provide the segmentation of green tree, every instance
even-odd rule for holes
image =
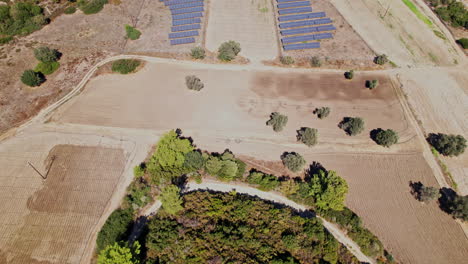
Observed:
[[[308,146],[311,147],[317,144],[318,142],[318,133],[317,129],[307,127],[303,127],[299,130],[297,130],[297,140],[302,142],[303,143]]]
[[[279,182],[281,183],[280,184],[279,191],[287,197],[298,192],[299,190],[299,184],[295,181],[291,179],[288,180]]]
[[[182,167],[185,161],[185,155],[193,150],[194,148],[189,140],[187,139],[180,138],[178,134],[173,130],[162,136],[157,145],[157,149],[154,155],[155,158],[162,167],[169,169],[173,167]]]
[[[215,156],[210,156],[207,160],[205,164],[205,168],[207,173],[213,176],[216,176],[221,169],[223,165],[222,161],[217,157]]]
[[[109,245],[103,250],[99,253],[97,261],[98,264],[139,264],[140,262],[138,256],[140,253],[140,245],[138,241],[135,241],[132,247],[128,247],[128,245],[124,245],[122,246],[117,243],[112,244],[114,245]]]
[[[383,65],[387,63],[389,61],[387,55],[383,54],[379,55],[374,58],[374,63],[379,65]]]
[[[373,89],[377,87],[379,83],[378,80],[367,80],[365,84],[366,87],[372,90]]]
[[[339,211],[343,210],[344,206],[344,202],[348,191],[348,186],[345,180],[338,175],[335,171],[330,171],[326,172],[323,170],[319,170],[319,173],[312,175],[310,186],[310,194],[314,197],[316,206],[323,210],[327,210],[330,209]]]
[[[313,111],[314,115],[315,113],[319,119],[323,119],[327,117],[330,113],[330,108],[328,107],[320,107],[322,108],[317,108]]]
[[[78,6],[82,11],[85,15],[95,14],[99,12],[103,9],[104,5],[108,3],[108,0],[78,0]]]
[[[35,68],[34,70],[35,72],[39,72],[45,75],[49,75],[53,73],[60,67],[60,63],[58,62],[39,62]]]
[[[35,58],[41,62],[46,63],[55,62],[59,60],[61,55],[61,54],[58,50],[54,49],[50,49],[49,47],[41,46],[43,47],[36,48],[34,51]]]
[[[205,161],[202,155],[199,151],[192,151],[185,154],[185,156],[184,167],[186,167],[193,171],[195,171],[199,170],[204,167],[205,163]]]
[[[186,79],[186,85],[188,89],[192,90],[199,91],[204,88],[204,85],[199,78],[193,75],[189,75],[191,76],[186,76],[185,81]]]
[[[176,214],[178,212],[183,209],[182,203],[183,203],[182,199],[180,197],[180,191],[178,187],[174,185],[168,185],[162,190],[160,198],[162,205],[162,209],[166,212],[172,215]]]
[[[462,135],[449,135],[440,133],[434,134],[436,133],[430,133],[427,140],[437,151],[443,155],[448,156],[457,156],[462,154],[465,150],[467,141]]]
[[[452,211],[452,215],[456,218],[460,219],[464,221],[468,221],[468,195],[462,196],[457,195],[454,199],[454,200],[450,206],[450,210]]]
[[[126,26],[125,24],[126,36],[127,38],[131,40],[136,40],[140,38],[141,32],[135,28],[127,24]]]
[[[364,122],[362,118],[358,117],[346,117],[339,123],[339,127],[345,131],[348,135],[353,136],[360,134],[364,129]]]
[[[300,154],[293,152],[287,153],[289,152],[285,152],[281,157],[281,159],[283,163],[287,168],[293,172],[298,172],[302,170],[306,162],[305,160]]]
[[[32,70],[27,70],[25,71],[24,71],[21,77],[21,81],[25,84],[32,87],[39,86],[45,81],[45,78],[43,74],[39,72],[36,72]]]
[[[205,54],[205,50],[201,47],[195,47],[191,49],[191,57],[195,59],[204,59],[206,55]]]
[[[422,201],[423,202],[429,202],[429,201],[437,199],[440,196],[439,189],[434,187],[428,186],[422,186],[420,190],[419,191],[418,200]]]
[[[371,131],[371,137],[377,144],[382,146],[389,147],[394,144],[398,143],[399,138],[398,134],[394,131],[390,129],[385,130],[378,128],[380,129],[375,129]]]
[[[344,77],[345,75],[345,78],[350,80],[353,79],[354,75],[354,70],[350,70],[350,71],[345,72]]]
[[[265,191],[270,191],[276,189],[280,184],[278,178],[273,175],[262,173],[264,172],[256,171],[251,171],[248,177],[247,178],[247,182],[250,184],[258,185],[258,189]]]
[[[229,160],[223,160],[221,169],[218,172],[218,176],[221,180],[228,181],[234,180],[236,177],[238,169],[237,163],[235,161]]]
[[[117,209],[110,215],[101,229],[98,234],[96,242],[96,246],[97,252],[99,252],[108,246],[113,244],[117,242],[123,241],[127,239],[129,230],[133,223],[133,217],[131,209]]]
[[[468,38],[460,38],[462,39],[458,39],[456,42],[460,45],[461,45],[463,49],[468,49]]]
[[[273,112],[270,116],[270,119],[265,123],[269,126],[272,126],[274,131],[277,132],[279,132],[283,130],[283,129],[286,125],[288,121],[288,117],[277,112]]]
[[[218,58],[223,61],[232,61],[238,54],[241,50],[240,45],[239,43],[231,40],[226,42],[222,43],[218,50]]]

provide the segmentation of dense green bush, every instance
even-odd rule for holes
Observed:
[[[135,28],[129,25],[125,25],[126,35],[127,38],[131,40],[136,40],[140,38],[141,32]]]
[[[218,53],[218,58],[223,61],[230,61],[234,59],[238,54],[241,50],[240,45],[239,43],[231,40],[232,41],[229,41],[222,43],[218,50],[219,54]]]
[[[5,37],[0,37],[0,45],[3,44],[9,43],[9,42],[13,40],[13,37],[9,36]]]
[[[229,150],[225,150],[225,152],[221,155],[210,155],[206,161],[205,166],[205,171],[209,174],[218,178],[223,181],[230,181],[241,178],[245,171],[246,166],[245,163],[235,158],[235,156]]]
[[[323,119],[327,117],[328,116],[330,112],[330,108],[328,107],[320,107],[322,108],[317,108],[313,111],[314,115],[315,113],[319,119]]]
[[[99,12],[103,9],[104,5],[108,3],[108,0],[79,0],[78,2],[78,6],[81,11],[86,15],[95,14]]]
[[[195,171],[199,170],[203,168],[205,164],[205,160],[202,155],[199,151],[192,151],[185,154],[185,158],[184,165],[182,166],[189,168],[194,171]]]
[[[191,76],[186,76],[185,81],[186,79],[186,85],[188,89],[196,91],[199,91],[204,88],[204,85],[199,78],[193,75],[189,75]]]
[[[97,260],[97,264],[139,264],[140,262],[139,258],[140,250],[140,244],[136,240],[130,248],[125,242],[122,246],[117,243],[112,244],[114,245],[109,245],[99,253]]]
[[[338,126],[345,131],[348,135],[353,136],[360,134],[364,129],[364,122],[362,118],[358,117],[345,117],[339,124]]]
[[[127,189],[127,194],[124,199],[124,200],[133,210],[137,210],[152,202],[153,200],[151,193],[151,188],[149,184],[143,177],[139,177],[132,182]]]
[[[318,133],[317,129],[307,127],[303,127],[299,130],[297,130],[297,140],[302,142],[303,143],[308,146],[311,147],[317,144],[318,142]]]
[[[463,49],[468,49],[468,38],[460,38],[462,39],[458,39],[456,42],[461,45]]]
[[[206,55],[204,54],[206,53],[204,49],[201,47],[195,47],[191,49],[191,54],[192,58],[197,59],[204,59]]]
[[[346,72],[345,71],[344,75],[346,79],[353,79],[354,75],[354,70],[351,70]]]
[[[293,172],[298,172],[303,169],[306,163],[305,159],[299,154],[294,152],[285,152],[281,157],[281,159],[283,163],[287,168]]]
[[[47,63],[51,62],[55,62],[59,60],[61,56],[61,54],[58,50],[54,49],[49,49],[51,48],[43,46],[38,48],[37,47],[34,51],[34,54],[36,59],[41,62]]]
[[[375,63],[379,65],[383,65],[387,63],[389,61],[387,55],[383,54],[381,55],[379,55],[374,58],[374,63]]]
[[[112,71],[115,72],[122,74],[126,74],[133,73],[141,63],[139,60],[131,59],[119,59],[121,60],[114,61],[112,64]]]
[[[251,171],[248,177],[247,178],[247,182],[250,184],[258,185],[258,189],[262,190],[263,191],[270,191],[276,189],[280,184],[278,178],[273,175],[262,173],[264,172],[255,171]]]
[[[99,252],[107,247],[107,246],[112,245],[117,242],[126,241],[127,239],[133,223],[133,219],[132,210],[130,209],[122,210],[124,209],[118,209],[112,212],[99,232],[97,236],[96,244],[96,248],[97,252]]]
[[[281,56],[280,58],[280,62],[285,65],[290,65],[295,63],[294,59],[290,56]]]
[[[67,7],[64,11],[65,14],[71,14],[75,13],[77,9],[75,8],[77,7],[71,6],[69,7]]]
[[[160,200],[162,204],[162,209],[166,212],[171,215],[175,214],[183,209],[182,203],[183,203],[182,199],[180,197],[180,190],[177,186],[173,185],[167,185],[162,191],[160,196]]]
[[[286,125],[288,121],[288,117],[277,112],[273,112],[270,116],[270,119],[265,123],[269,126],[272,126],[274,131],[277,132],[279,132],[283,130],[283,129]]]
[[[448,156],[457,156],[464,153],[466,146],[467,140],[461,135],[449,135],[440,133],[436,134],[434,133],[430,133],[427,140],[437,151],[443,155]]]
[[[316,207],[321,209],[326,210],[330,209],[340,211],[344,209],[344,203],[348,190],[348,186],[345,180],[338,175],[335,171],[329,171],[319,170],[319,172],[312,175],[310,182],[310,186],[309,195],[315,198],[315,203]]]
[[[372,90],[373,89],[377,87],[379,83],[378,80],[367,80],[365,84],[366,88],[368,88]]]
[[[314,56],[310,59],[310,63],[312,67],[321,67],[322,63],[319,57],[318,56]]]
[[[447,6],[443,6],[438,8],[436,8],[435,12],[437,13],[442,20],[449,22],[452,26],[457,27],[463,27],[468,30],[468,11],[464,5],[464,3],[457,1],[451,1]]]
[[[48,20],[44,17],[43,13],[43,9],[39,6],[32,2],[17,2],[10,5],[0,5],[0,36],[3,35],[8,38],[9,36],[20,35],[26,35],[31,33],[39,29],[44,25],[48,23]]]
[[[55,61],[53,62],[49,62],[43,63],[45,62],[39,62],[34,69],[35,72],[39,72],[45,75],[49,75],[53,73],[60,67],[60,63]]]
[[[371,131],[371,138],[379,145],[386,146],[384,147],[389,147],[394,144],[398,143],[399,138],[398,134],[394,131],[390,129],[385,130],[378,128],[380,129],[375,129]]]
[[[450,206],[450,210],[452,211],[452,214],[455,218],[460,219],[464,221],[468,221],[468,195],[462,196],[457,195],[454,199]]]
[[[28,70],[24,71],[21,77],[21,81],[25,84],[32,87],[38,86],[42,84],[45,80],[45,78],[43,74],[39,72],[36,72],[32,70]]]

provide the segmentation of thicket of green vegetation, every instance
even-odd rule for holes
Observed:
[[[268,174],[266,174],[262,172],[254,170],[252,170],[249,174],[247,178],[247,182],[250,184],[254,185],[259,189],[263,191],[270,191],[275,189],[280,185],[280,181],[279,180],[276,176]]]
[[[460,38],[462,39],[458,39],[456,42],[461,45],[463,49],[468,49],[468,38]]]
[[[135,28],[129,25],[125,25],[126,35],[127,38],[132,40],[136,40],[140,38],[141,32]]]
[[[138,241],[135,241],[131,247],[128,246],[127,243],[116,243],[108,246],[99,253],[97,260],[97,264],[140,264],[140,245]]]
[[[25,70],[22,75],[21,77],[21,81],[25,84],[32,87],[39,86],[44,82],[45,82],[45,78],[43,74],[39,72],[36,72],[32,70]]]
[[[45,75],[49,75],[56,71],[60,66],[60,63],[58,62],[48,62],[50,63],[39,62],[34,69],[35,72],[39,72]]]
[[[219,54],[218,53],[218,58],[223,61],[232,61],[238,54],[241,50],[241,48],[239,43],[231,40],[226,42],[222,43],[218,50]]]
[[[430,133],[427,140],[440,154],[447,156],[457,156],[464,153],[466,146],[467,140],[461,135],[448,135],[440,133],[434,134],[436,133]]]
[[[75,8],[77,7],[71,6],[69,7],[67,7],[64,11],[65,14],[71,14],[75,13],[77,9]]]
[[[58,50],[49,48],[50,47],[48,47],[43,46],[38,48],[34,49],[34,53],[35,57],[39,62],[36,66],[34,70],[35,72],[40,73],[44,75],[49,75],[56,71],[60,66],[60,64],[58,61],[62,55]]]
[[[452,203],[450,205],[451,214],[456,218],[460,219],[464,221],[468,221],[468,195],[463,196],[457,195],[454,199]]]
[[[274,112],[270,115],[270,119],[265,123],[269,126],[272,126],[274,131],[277,132],[281,132],[286,125],[288,121],[288,117],[277,112]]]
[[[158,214],[148,223],[149,231],[146,239],[147,257],[151,263],[244,263],[357,263],[356,259],[335,240],[324,228],[317,218],[304,218],[297,215],[288,208],[278,209],[273,205],[257,199],[242,195],[201,192],[196,192],[184,195],[184,209],[172,216]]]
[[[9,39],[11,40],[11,36],[20,35],[26,35],[31,33],[39,29],[44,25],[48,23],[48,19],[46,19],[43,13],[43,9],[39,6],[32,2],[17,2],[10,5],[0,5],[0,36],[4,37],[4,42]]]
[[[442,20],[449,22],[452,26],[457,27],[463,27],[468,30],[468,11],[463,3],[464,2],[453,0],[428,0],[435,9],[436,7],[435,11]]]
[[[126,74],[133,73],[141,63],[139,60],[131,59],[119,59],[121,60],[114,61],[112,64],[112,71],[115,72],[122,74]]]
[[[110,215],[101,229],[98,234],[96,242],[96,247],[97,253],[109,246],[127,240],[129,233],[131,227],[133,223],[133,215],[131,210],[127,209],[117,209]]]
[[[104,7],[104,5],[108,3],[108,0],[78,0],[78,6],[81,11],[85,14],[87,15],[91,14],[95,14],[101,11]]]

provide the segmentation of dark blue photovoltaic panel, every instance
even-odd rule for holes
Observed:
[[[191,3],[186,3],[177,5],[173,5],[169,6],[170,11],[171,10],[175,10],[178,9],[187,8],[203,6],[205,4],[202,2],[193,2]]]
[[[197,13],[189,13],[177,15],[173,15],[172,18],[174,20],[185,19],[192,18],[203,17],[203,13],[199,12]]]
[[[181,44],[194,43],[195,41],[195,39],[191,37],[189,38],[173,39],[170,40],[171,45],[177,45]]]
[[[320,43],[316,42],[314,43],[307,43],[295,44],[287,45],[283,46],[283,47],[285,51],[292,50],[309,49],[316,48],[320,48]]]
[[[312,12],[312,7],[301,7],[299,8],[283,9],[278,11],[278,12],[280,15],[287,14],[297,13]]]
[[[312,27],[298,28],[286,30],[281,30],[281,35],[285,36],[288,35],[304,34],[305,33],[320,32],[325,31],[336,30],[336,28],[332,25],[326,25],[324,26]]]
[[[277,0],[278,3],[284,3],[288,2],[301,1],[299,0]]]
[[[314,36],[315,35],[306,35],[302,36],[298,36],[290,37],[286,37],[281,40],[283,44],[285,44],[297,42],[310,41],[315,39]]]
[[[199,18],[194,18],[190,19],[178,20],[173,20],[172,23],[173,26],[176,26],[190,24],[201,23],[201,19]]]
[[[184,31],[197,29],[201,29],[201,28],[200,24],[192,24],[190,25],[186,25],[173,27],[171,28],[172,32]]]
[[[317,25],[329,23],[331,22],[331,20],[327,18],[328,19],[305,20],[303,21],[292,22],[280,23],[279,26],[281,28],[301,27],[305,26],[316,25]]]
[[[203,12],[204,10],[204,8],[202,7],[192,7],[194,8],[179,9],[175,10],[171,10],[171,13],[174,15],[188,13],[199,12]]]
[[[195,30],[193,31],[188,31],[173,33],[169,33],[169,37],[170,39],[179,38],[183,38],[196,36],[200,35],[197,33],[199,32]]]
[[[283,21],[300,20],[304,19],[317,18],[324,17],[326,16],[325,12],[317,12],[315,13],[302,14],[294,15],[281,16],[277,19],[281,22]]]
[[[326,39],[333,38],[333,35],[330,33],[322,33],[318,34],[315,34],[314,37],[315,40]]]
[[[192,2],[204,1],[202,0],[172,0],[168,1],[165,1],[165,5],[168,6],[178,4],[180,4]]]
[[[298,1],[300,2],[295,2],[279,4],[277,6],[279,9],[286,8],[298,7],[305,6],[310,6],[310,1]]]

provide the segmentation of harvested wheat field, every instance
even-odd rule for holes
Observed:
[[[63,143],[76,142],[79,137],[72,138],[51,133],[44,133],[35,136],[17,137],[0,145],[0,165],[2,169],[0,180],[1,209],[0,224],[1,228],[0,249],[0,263],[22,264],[27,263],[80,263],[83,255],[87,254],[86,249],[95,230],[98,222],[105,210],[123,171],[125,163],[124,150],[106,147],[102,137],[88,137],[89,143],[103,141],[102,146],[59,145]],[[45,180],[29,166],[28,161],[46,178]]]
[[[423,264],[432,263],[464,263],[468,257],[468,240],[460,226],[447,214],[440,210],[435,202],[426,205],[419,202],[410,195],[409,181],[420,181],[426,185],[433,186],[438,186],[427,163],[420,154],[400,154],[396,155],[376,154],[371,155],[350,153],[348,154],[314,154],[309,156],[319,162],[327,169],[335,170],[346,179],[349,185],[349,192],[346,203],[349,207],[362,217],[365,225],[378,236],[393,255],[402,263],[419,263]]]
[[[217,51],[220,44],[226,41],[233,40],[240,43],[242,50],[240,55],[252,60],[268,60],[276,58],[279,52],[278,43],[275,32],[275,24],[271,1],[267,0],[242,0],[238,1],[222,0],[209,1],[209,15],[206,39],[206,48],[211,51]]]
[[[148,63],[141,71],[129,76],[113,75],[98,76],[89,83],[83,94],[63,107],[52,119],[57,122],[117,127],[165,130],[176,127],[186,130],[195,130],[199,132],[221,132],[227,135],[237,135],[245,137],[280,138],[294,144],[296,130],[304,126],[317,128],[321,136],[321,142],[332,142],[346,144],[376,145],[369,138],[369,130],[376,128],[392,128],[400,133],[401,143],[410,140],[414,134],[406,119],[391,80],[384,75],[357,74],[352,81],[345,80],[342,73],[288,73],[268,71],[217,70],[209,68],[172,64]],[[347,136],[344,131],[338,128],[338,123],[346,116],[359,116],[365,120],[366,128],[361,135],[354,137]],[[265,124],[274,110],[288,115],[290,121],[282,133],[272,133],[272,129]],[[193,74],[197,76],[205,83],[205,88],[199,92],[188,90],[185,85],[185,76]],[[329,106],[332,110],[329,117],[321,121],[312,113],[315,107]],[[376,90],[370,90],[364,87],[366,79],[378,79],[381,84]]]

